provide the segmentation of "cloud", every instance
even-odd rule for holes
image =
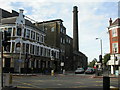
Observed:
[[[79,0],[73,1],[75,0],[69,0],[69,3],[68,0],[60,1],[62,0],[36,0],[32,1],[26,0],[9,0],[9,2],[4,1],[6,0],[1,0],[0,3],[4,3],[0,5],[0,7],[5,9],[7,10],[11,10],[13,9],[18,11],[19,8],[24,8],[25,14],[26,15],[31,18],[37,21],[43,21],[55,19],[61,19],[64,21],[63,23],[67,30],[67,34],[71,36],[72,37],[73,26],[72,24],[73,20],[72,15],[73,7],[74,5],[78,6],[79,14],[78,12],[79,18],[79,40],[80,50],[88,56],[89,60],[90,61],[95,58],[98,58],[98,56],[100,53],[100,45],[98,40],[97,42],[94,38],[99,37],[103,39],[103,52],[109,52],[109,44],[108,34],[106,34],[107,30],[106,29],[108,25],[108,21],[110,17],[114,18],[115,20],[116,16],[115,8],[114,8],[116,4],[111,2],[112,3],[108,3],[111,1],[113,1],[113,0],[109,0],[109,2],[107,0],[85,0]],[[115,1],[113,2],[117,1],[119,0],[114,0]],[[106,48],[107,46],[108,48]],[[106,4],[105,2],[106,1]],[[114,7],[111,7],[112,6]]]

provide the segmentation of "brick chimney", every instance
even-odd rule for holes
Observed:
[[[112,19],[110,18],[109,22],[109,26],[113,25],[112,24]]]
[[[74,6],[73,9],[73,51],[79,51],[79,44],[78,31],[78,9],[77,11],[78,7],[76,6]]]

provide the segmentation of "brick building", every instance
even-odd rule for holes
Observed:
[[[111,70],[111,74],[115,74],[115,70],[118,70],[120,66],[120,18],[117,18],[113,23],[111,17],[109,21],[109,25],[108,29],[109,33],[110,47],[110,59],[107,63],[107,65],[109,65]]]

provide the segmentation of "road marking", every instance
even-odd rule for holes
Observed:
[[[20,86],[16,86],[19,88],[30,88],[32,87]]]
[[[78,88],[85,87],[89,87],[87,86],[76,86],[74,87],[69,87],[72,88]]]
[[[59,85],[63,85],[61,84],[56,84]]]
[[[102,81],[94,81],[98,83],[104,82]]]
[[[84,82],[76,82],[74,83],[82,84]]]
[[[17,82],[21,84],[30,86],[34,88],[41,88],[39,87],[29,83],[22,82],[16,81]]]
[[[102,85],[94,85],[97,86],[104,86]]]

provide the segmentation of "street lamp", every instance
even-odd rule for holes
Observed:
[[[102,39],[100,38],[96,38],[97,41],[99,39],[100,40],[101,48],[101,56],[102,54]]]
[[[114,48],[114,75],[115,73],[115,62],[117,58],[115,55],[117,51],[117,48]]]
[[[101,65],[101,68],[103,66],[102,55],[102,39],[101,38],[96,38],[97,41],[99,39],[100,41],[101,51],[101,55],[99,57]]]

